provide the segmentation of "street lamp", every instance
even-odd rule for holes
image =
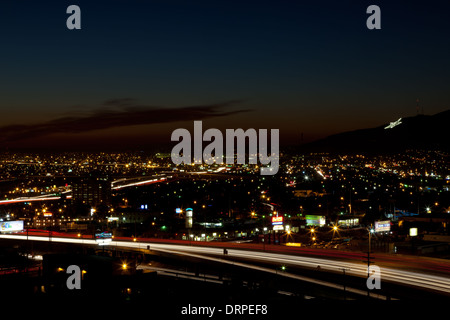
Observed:
[[[370,256],[371,250],[371,237],[375,230],[373,228],[371,224],[369,231],[369,238],[368,236],[369,241],[369,245],[367,259],[367,270],[368,268],[367,274],[368,279],[370,276],[370,266],[371,260]],[[370,293],[369,288],[367,292],[367,297],[370,297]]]
[[[315,230],[312,226],[309,231],[311,235],[311,239],[314,243],[316,239],[315,233]]]
[[[333,231],[332,239],[334,239],[335,233],[338,232],[338,226],[337,225],[333,225],[332,229]]]
[[[346,274],[346,270],[352,270],[349,268],[344,268],[346,267],[342,268],[344,278],[343,281],[344,298],[345,301],[346,299],[346,277],[345,279]]]
[[[374,232],[375,231],[372,227],[371,225],[371,228],[369,230],[369,253],[370,255],[371,247],[371,236]]]

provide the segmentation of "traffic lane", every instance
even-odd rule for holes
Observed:
[[[286,254],[296,256],[327,258],[337,260],[356,262],[360,262],[367,261],[367,253],[340,250],[336,249],[325,249],[294,247],[290,247],[282,245],[267,245],[251,243],[208,242],[146,238],[115,237],[114,241],[125,244],[130,243],[141,244],[146,243],[149,245],[156,244],[179,245],[186,247],[215,248],[222,250],[225,249],[233,249],[246,250],[254,252],[262,252]],[[387,254],[371,253],[372,262],[380,266],[402,269],[409,271],[424,271],[431,272],[436,275],[450,275],[450,261],[442,259],[394,254]],[[80,235],[57,232],[51,232],[38,230],[28,232],[29,237],[34,235],[47,237],[55,241],[55,237],[62,239],[61,242],[65,242],[65,238],[76,240],[85,241],[92,239],[92,236],[86,235]],[[25,232],[16,234],[17,237],[28,234]],[[13,239],[15,235],[10,235]]]
[[[287,265],[311,269],[319,267],[321,271],[340,273],[345,269],[347,275],[363,278],[368,278],[368,268],[361,263],[336,261],[328,259],[311,258],[260,252],[258,253],[229,249],[226,258],[222,258],[223,263],[231,263],[234,258],[253,263],[273,263],[279,267],[272,270],[279,270],[281,265]],[[450,295],[450,278],[446,277],[440,277],[421,273],[385,268],[380,268],[380,275],[384,281],[390,282],[407,286],[411,286],[441,293],[441,294]],[[160,245],[153,249],[164,251],[171,250],[173,252],[185,253],[208,256],[221,255],[217,250],[202,248],[181,248],[173,246],[171,249],[164,245]]]
[[[149,238],[140,238],[136,241],[143,242],[173,244],[192,246],[206,247],[226,249],[237,249],[266,252],[279,253],[294,255],[331,258],[340,260],[361,261],[367,261],[367,253],[334,249],[305,248],[303,247],[292,247],[281,245],[267,245],[251,243],[208,242],[194,241],[157,239]],[[417,271],[424,270],[433,272],[437,274],[450,274],[450,260],[418,256],[414,256],[394,254],[371,253],[371,259],[376,264],[382,266]],[[125,241],[130,238],[124,238]]]

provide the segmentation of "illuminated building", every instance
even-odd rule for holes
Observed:
[[[73,183],[72,193],[72,197],[73,201],[93,206],[98,206],[96,205],[103,204],[108,205],[111,200],[111,183],[106,179],[100,178],[89,177],[85,178],[81,178]]]

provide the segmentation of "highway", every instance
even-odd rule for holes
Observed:
[[[124,188],[136,186],[140,186],[158,183],[163,182],[167,182],[167,180],[171,178],[171,176],[167,177],[159,175],[161,176],[152,176],[152,178],[143,180],[142,177],[123,178],[111,182],[111,190],[118,190]],[[72,190],[68,190],[61,192],[61,196],[54,193],[50,193],[37,196],[29,197],[20,197],[12,199],[4,200],[0,200],[0,205],[6,205],[10,204],[28,202],[45,201],[49,201],[60,200],[62,197],[62,195],[66,195],[67,200],[68,199],[72,198]]]
[[[319,268],[323,271],[338,273],[345,269],[347,275],[356,277],[367,278],[367,266],[361,261],[361,255],[354,255],[353,259],[343,259],[338,256],[328,256],[314,257],[301,255],[296,251],[281,253],[248,249],[239,249],[239,245],[235,244],[233,248],[227,247],[228,255],[224,256],[223,247],[213,247],[197,245],[183,245],[179,244],[147,241],[132,241],[114,240],[109,243],[108,248],[138,249],[155,251],[185,255],[217,262],[238,265],[242,267],[274,273],[279,272],[272,268],[263,267],[256,265],[261,262],[313,269]],[[434,291],[446,295],[450,295],[450,263],[446,269],[442,267],[439,273],[434,270],[411,268],[407,269],[401,268],[380,266],[381,280],[397,284],[416,287]],[[28,239],[35,241],[48,241],[66,243],[74,243],[84,245],[97,245],[95,239],[78,238],[57,236],[39,236],[29,235]],[[298,276],[298,275],[283,272],[279,275],[329,286],[337,286],[333,284]],[[26,234],[1,234],[0,239],[28,240]]]
[[[116,190],[128,187],[137,186],[147,185],[162,182],[167,181],[167,179],[172,177],[158,176],[153,176],[156,178],[141,180],[143,179],[133,178],[125,178],[114,181],[111,184],[111,188],[112,190]],[[128,182],[130,181],[136,181],[134,182]],[[118,184],[119,182],[123,184]]]

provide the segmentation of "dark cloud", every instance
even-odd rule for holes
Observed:
[[[81,133],[98,130],[138,125],[144,125],[184,121],[190,121],[199,120],[216,117],[222,117],[249,111],[249,109],[225,110],[240,101],[231,101],[217,104],[171,108],[151,107],[136,104],[134,99],[127,98],[125,99],[117,99],[105,101],[99,109],[81,114],[69,116],[65,116],[45,122],[23,125],[12,125],[0,127],[0,141],[4,143],[18,141],[26,139],[61,133]]]
[[[103,106],[114,107],[123,107],[127,106],[134,105],[136,104],[136,100],[132,98],[117,98],[119,99],[114,99],[106,100],[103,104]]]

